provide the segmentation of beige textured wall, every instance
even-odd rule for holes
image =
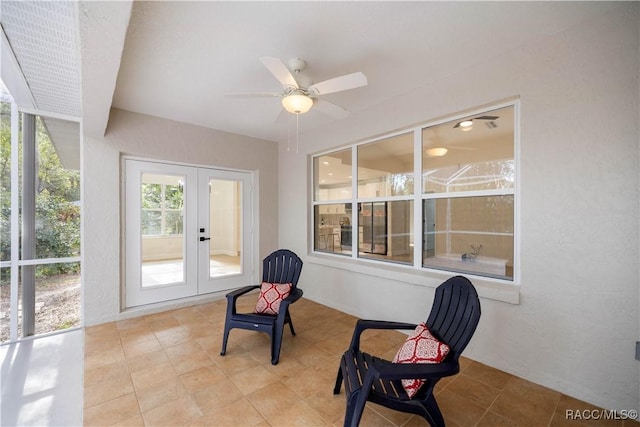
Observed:
[[[474,283],[482,287],[482,317],[477,331],[465,354],[471,358],[605,408],[640,409],[639,364],[634,358],[635,341],[640,337],[639,290],[640,145],[639,140],[639,3],[611,3],[611,11],[501,55],[492,55],[490,47],[476,47],[487,51],[485,59],[461,73],[429,81],[430,70],[424,70],[426,83],[397,98],[383,101],[384,107],[353,112],[349,118],[319,132],[301,134],[306,155],[316,153],[426,121],[518,96],[521,104],[520,186],[519,190],[520,254],[519,305],[515,305],[484,297],[496,290],[493,282],[474,278]],[[365,318],[380,318],[417,322],[426,319],[433,296],[433,288],[445,278],[439,273],[422,271],[412,274],[396,266],[364,268],[360,263],[331,262],[308,253],[309,236],[299,232],[309,225],[308,207],[298,202],[305,193],[310,201],[309,165],[290,153],[280,152],[280,167],[288,173],[280,175],[280,225],[280,243],[300,253],[307,253],[300,285],[307,297]]]
[[[124,276],[121,241],[122,224],[121,215],[121,156],[125,155],[190,164],[198,166],[229,168],[255,172],[258,187],[257,202],[257,246],[254,250],[254,270],[259,271],[259,261],[270,252],[278,248],[278,197],[277,178],[278,148],[275,143],[125,111],[113,109],[105,137],[100,139],[84,137],[82,158],[83,225],[84,229],[83,254],[83,304],[85,325],[92,325],[140,314],[141,309],[122,312],[121,284]],[[171,304],[188,304],[199,298],[193,298],[188,300],[156,305],[146,310],[160,310]]]

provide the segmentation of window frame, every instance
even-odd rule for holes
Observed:
[[[463,274],[470,277],[481,288],[480,295],[496,300],[519,304],[520,268],[520,119],[521,110],[519,97],[509,99],[433,120],[414,126],[347,145],[336,147],[309,155],[310,190],[308,228],[308,252],[311,262],[334,267],[416,284],[424,284],[424,274],[437,280],[456,274]],[[444,269],[426,267],[422,266],[422,202],[427,199],[510,195],[514,197],[513,216],[513,275],[511,279]],[[422,172],[423,164],[422,135],[423,129],[439,125],[475,115],[479,115],[506,107],[513,107],[513,151],[514,177],[513,188],[503,189],[479,190],[429,194],[423,192]],[[413,200],[413,262],[409,264],[400,264],[387,260],[381,260],[360,257],[356,233],[352,234],[352,250],[349,256],[328,251],[317,250],[315,214],[316,206],[351,203],[352,208],[351,225],[356,231],[358,226],[357,206],[362,202]],[[358,147],[413,131],[414,141],[414,190],[412,195],[359,198],[358,193]],[[315,167],[317,158],[350,148],[352,159],[351,198],[341,199],[316,200],[318,189],[318,176]]]
[[[184,221],[183,223],[181,233],[167,233],[167,214],[170,212],[178,212],[182,214],[184,220],[184,205],[181,209],[169,208],[166,207],[166,186],[173,186],[172,184],[158,183],[153,183],[160,186],[160,206],[156,208],[140,208],[144,212],[156,212],[160,214],[160,234],[141,234],[142,238],[158,238],[177,237],[181,237],[184,235]]]
[[[81,121],[79,118],[25,107],[20,107],[6,87],[8,97],[1,101],[11,105],[10,118],[10,130],[11,134],[10,145],[10,213],[10,251],[9,260],[0,260],[0,268],[7,268],[11,275],[9,288],[10,298],[9,339],[1,344],[8,344],[69,331],[81,328],[84,321],[81,308],[79,313],[81,325],[66,329],[59,329],[38,333],[36,327],[35,297],[37,293],[35,275],[33,279],[25,282],[24,275],[20,270],[26,268],[34,270],[39,267],[60,264],[79,264],[81,293],[83,285],[82,274],[83,213],[80,207],[80,217],[79,232],[80,244],[79,253],[75,255],[38,258],[36,250],[37,242],[31,242],[26,245],[22,242],[23,231],[21,231],[25,217],[29,214],[29,220],[35,222],[37,211],[27,212],[23,209],[21,200],[25,193],[23,164],[24,148],[25,143],[33,144],[33,170],[27,171],[37,176],[39,166],[37,160],[39,155],[38,148],[38,121],[47,118],[77,123],[80,130]],[[33,137],[26,137],[23,128],[24,119],[28,116],[33,120]],[[79,174],[80,187],[78,204],[82,207],[82,169],[80,165]],[[19,309],[19,300],[24,304],[28,304],[32,307]],[[25,246],[29,246],[30,254],[25,254]],[[22,324],[19,331],[18,323]],[[30,191],[37,191],[35,187]],[[29,294],[27,299],[24,294]],[[34,236],[37,230],[33,230]]]

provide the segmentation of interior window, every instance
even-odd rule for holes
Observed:
[[[314,206],[314,251],[327,252],[343,255],[352,255],[352,203],[322,203]],[[352,148],[326,154],[314,158],[314,200],[322,202],[345,200],[352,200]]]
[[[414,164],[413,166],[414,150],[413,132],[410,132],[366,144],[360,145],[357,150],[358,198],[384,197],[389,196],[409,195],[413,194],[414,181],[413,176]]]
[[[422,266],[428,268],[443,269],[508,279],[513,280],[514,244],[514,198],[515,176],[514,149],[514,107],[510,106],[428,127],[422,129],[423,245]]]
[[[445,270],[509,280],[514,280],[516,167],[515,150],[515,123],[516,103],[434,124],[313,157],[313,225],[313,251],[350,256],[355,258],[404,264],[418,268]]]

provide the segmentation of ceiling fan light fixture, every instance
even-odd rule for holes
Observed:
[[[282,98],[282,104],[286,111],[292,114],[303,114],[309,111],[313,104],[313,100],[309,97],[303,94],[297,93],[293,93]]]
[[[429,157],[441,157],[447,154],[448,150],[447,148],[441,147],[433,147],[435,148],[430,148],[424,151],[428,158]]]
[[[465,131],[471,130],[473,125],[473,119],[466,119],[457,123],[452,127],[456,128],[460,128],[460,130]]]

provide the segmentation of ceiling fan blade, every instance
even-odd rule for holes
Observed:
[[[452,149],[467,151],[476,151],[479,149],[475,147],[465,147],[459,146],[449,145],[445,147]]]
[[[350,112],[346,109],[342,107],[324,100],[316,99],[314,102],[314,106],[313,108],[333,118],[338,119],[342,119],[348,116]]]
[[[269,92],[256,92],[254,93],[229,93],[225,94],[225,97],[236,98],[252,98],[273,97],[279,97],[280,95],[279,93]]]
[[[320,82],[312,85],[308,88],[309,92],[312,92],[318,95],[322,95],[356,88],[368,85],[366,76],[361,72],[357,72],[351,74],[345,75]]]
[[[286,121],[288,118],[289,113],[283,108],[280,108],[280,109],[274,120],[274,122],[279,123]]]
[[[289,70],[283,62],[279,58],[267,57],[259,58],[263,64],[276,78],[284,87],[291,87],[298,88],[298,84],[293,76]]]

